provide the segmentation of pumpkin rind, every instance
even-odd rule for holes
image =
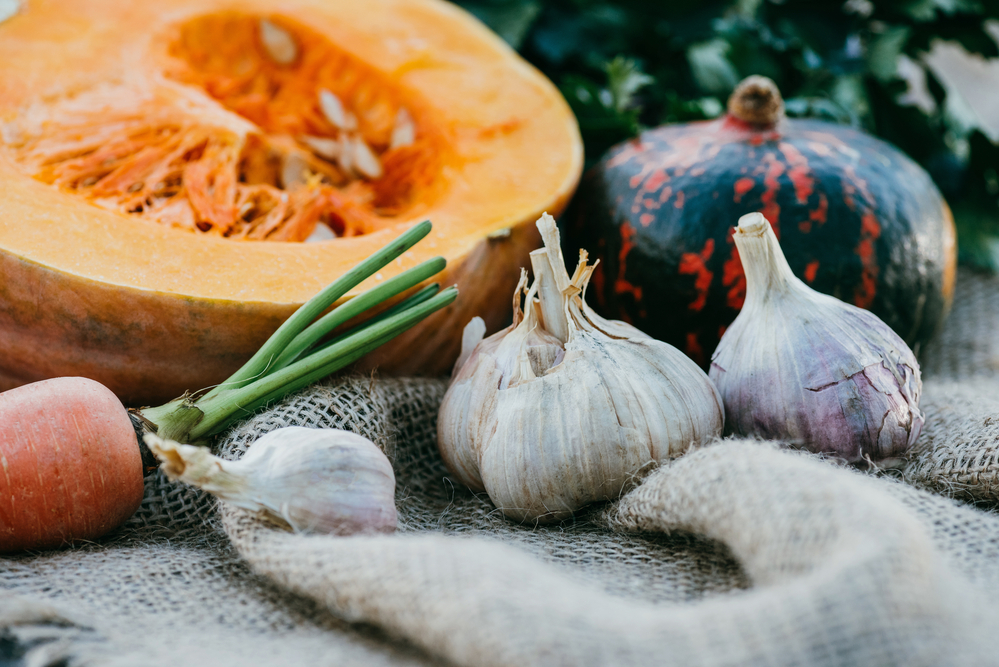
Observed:
[[[460,286],[459,300],[367,359],[359,367],[377,366],[386,373],[445,373],[457,356],[463,324],[478,314],[495,330],[508,317],[506,300],[492,297],[511,292],[529,251],[539,244],[532,223],[543,211],[559,214],[572,194],[581,172],[582,148],[575,119],[554,86],[469,15],[447,3],[428,0],[376,0],[360,3],[302,0],[293,3],[253,0],[239,4],[239,12],[267,17],[276,14],[321,34],[420,105],[446,143],[444,163],[434,195],[386,221],[384,227],[365,235],[314,243],[243,242],[197,235],[103,209],[26,174],[13,149],[0,143],[0,390],[55,375],[82,375],[105,383],[128,404],[151,404],[218,382],[239,366],[295,308],[345,271],[417,221],[430,218],[435,226],[430,236],[347,297],[368,288],[437,254],[448,259],[448,269],[434,280]],[[161,3],[66,0],[59,2],[27,2],[21,13],[0,25],[0,122],[11,122],[29,105],[82,92],[104,82],[158,77],[171,66],[167,45],[183,22],[232,7],[223,1],[176,0],[165,10]]]
[[[585,176],[566,226],[567,248],[588,247],[602,261],[593,281],[593,304],[604,316],[626,319],[647,333],[680,348],[705,367],[722,334],[741,309],[745,293],[744,274],[732,239],[733,225],[743,214],[758,211],[770,220],[794,273],[815,289],[874,312],[914,347],[931,337],[948,310],[953,290],[955,255],[953,220],[944,200],[926,172],[892,146],[855,129],[813,120],[784,120],[772,128],[757,128],[729,116],[715,121],[660,127],[615,147]]]

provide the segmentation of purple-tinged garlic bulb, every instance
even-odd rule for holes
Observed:
[[[720,396],[704,372],[676,348],[652,339],[626,323],[601,319],[585,304],[584,291],[593,269],[583,251],[573,277],[566,272],[554,219],[546,214],[537,222],[546,248],[530,253],[536,279],[521,303],[528,279],[523,275],[514,296],[514,324],[484,340],[482,320],[473,320],[466,329],[462,353],[438,416],[438,445],[445,463],[457,479],[473,489],[484,490],[506,516],[522,521],[543,522],[562,520],[590,502],[615,499],[657,463],[682,454],[692,445],[720,436],[724,418]]]
[[[741,218],[733,236],[745,271],[748,290],[743,309],[724,334],[712,358],[710,376],[724,399],[727,433],[779,440],[814,452],[832,455],[852,463],[873,463],[884,468],[899,464],[918,437],[925,419],[917,406],[921,391],[920,369],[915,356],[902,339],[874,314],[815,291],[793,275],[769,222],[759,213],[751,213]]]
[[[241,460],[229,461],[213,456],[206,447],[181,444],[148,433],[144,438],[151,451],[161,462],[161,468],[169,478],[196,486],[231,504],[257,513],[262,518],[296,531],[344,535],[359,533],[388,533],[396,530],[395,479],[391,464],[383,452],[367,438],[343,430],[285,427],[267,433],[254,442]]]

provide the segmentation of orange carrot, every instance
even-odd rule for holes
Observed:
[[[143,471],[135,431],[124,407],[111,391],[96,381],[78,377],[66,377],[42,381],[0,393],[0,552],[57,547],[74,541],[94,539],[123,523],[138,507],[143,495]]]

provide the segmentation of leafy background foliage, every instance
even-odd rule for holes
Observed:
[[[940,82],[925,60],[936,39],[957,42],[971,54],[999,58],[999,44],[986,27],[999,17],[998,0],[784,0],[458,0],[459,4],[480,18],[558,85],[579,119],[589,166],[612,145],[637,134],[643,127],[715,117],[723,112],[726,99],[739,80],[752,73],[774,78],[785,97],[788,115],[816,117],[859,126],[895,144],[927,169],[951,205],[957,221],[962,263],[999,271],[999,149],[959,97]],[[929,103],[914,104],[901,70],[924,77]]]

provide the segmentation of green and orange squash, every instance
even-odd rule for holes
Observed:
[[[444,1],[216,0],[28,0],[0,28],[0,390],[48,377],[77,374],[103,382],[127,404],[154,404],[220,381],[241,365],[298,305],[409,226],[428,217],[434,224],[432,235],[357,290],[362,291],[436,254],[449,261],[441,282],[460,286],[460,299],[363,361],[361,368],[377,367],[387,373],[439,373],[450,369],[460,347],[461,328],[476,314],[495,330],[509,317],[509,295],[538,238],[533,222],[544,210],[557,215],[569,201],[581,173],[582,147],[575,118],[554,86],[471,16]]]
[[[956,256],[954,225],[947,205],[927,173],[894,147],[857,129],[820,121],[785,118],[780,93],[770,80],[751,76],[732,93],[727,114],[715,121],[659,126],[615,147],[585,176],[564,226],[566,249],[586,248],[601,261],[591,283],[590,301],[602,315],[625,320],[684,351],[705,367],[722,334],[740,310],[745,296],[745,279],[732,233],[739,216],[758,210],[771,222],[793,272],[815,289],[876,313],[916,350],[932,336],[948,310],[953,292]]]

